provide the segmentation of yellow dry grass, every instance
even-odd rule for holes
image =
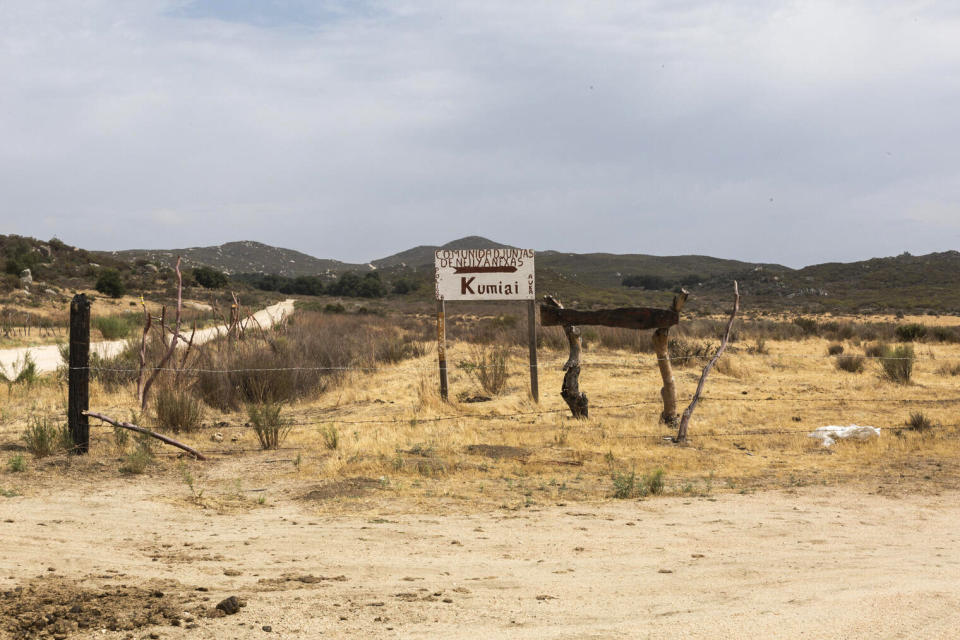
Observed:
[[[456,398],[481,392],[465,371],[450,367],[451,403],[438,399],[435,349],[423,357],[369,372],[352,372],[341,384],[317,400],[286,406],[284,416],[296,424],[280,452],[258,452],[256,437],[245,427],[246,414],[221,414],[207,409],[207,424],[229,423],[182,436],[184,441],[212,454],[213,463],[193,466],[198,477],[230,488],[241,477],[246,486],[278,487],[363,478],[377,483],[378,495],[394,493],[424,504],[453,501],[468,509],[479,505],[509,507],[609,497],[614,474],[635,472],[639,477],[661,467],[664,471],[667,493],[701,495],[713,492],[847,482],[865,483],[884,491],[936,490],[957,485],[960,455],[960,377],[937,373],[944,364],[960,362],[960,345],[918,345],[913,384],[899,385],[882,378],[878,362],[870,360],[864,373],[839,372],[826,354],[827,340],[768,342],[769,355],[751,354],[745,345],[729,351],[711,376],[691,424],[689,444],[677,446],[667,439],[674,431],[659,423],[661,383],[653,355],[601,350],[586,351],[580,384],[591,400],[589,420],[573,421],[559,395],[565,352],[541,350],[539,406],[529,396],[525,349],[515,348],[510,361],[511,377],[505,394],[483,403],[458,402]],[[32,388],[1,390],[0,442],[15,441],[32,414],[65,415],[66,386],[52,378]],[[806,435],[818,426],[854,424],[882,427],[882,436],[866,443],[840,442],[828,450]],[[93,384],[91,408],[127,420],[135,406],[131,389],[111,394]],[[117,459],[111,430],[96,426],[91,456],[106,461]],[[681,407],[689,401],[702,369],[698,366],[675,369]],[[940,424],[928,433],[897,432],[914,410]],[[466,447],[479,444],[519,448],[498,459],[469,452]],[[452,344],[447,352],[451,364],[468,357],[472,345]],[[160,458],[159,468],[176,474],[174,459]],[[325,440],[323,430],[338,434],[335,450]],[[223,433],[224,442],[211,442],[212,429]]]

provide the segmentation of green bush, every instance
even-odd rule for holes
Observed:
[[[885,376],[892,381],[901,384],[906,384],[910,382],[916,357],[912,345],[902,345],[892,349],[887,349],[882,357],[881,362]]]
[[[99,292],[113,298],[118,298],[123,296],[126,290],[123,280],[119,272],[116,269],[108,268],[102,271],[95,284],[95,289]]]
[[[130,314],[120,316],[106,316],[98,317],[93,320],[93,325],[101,334],[105,340],[116,340],[126,338],[133,332],[139,328],[141,323],[140,315]]]
[[[927,328],[925,325],[918,323],[910,323],[908,324],[900,325],[895,328],[895,334],[899,342],[910,342],[919,341],[926,337],[927,333]]]
[[[215,269],[205,266],[200,266],[192,270],[193,279],[202,287],[210,289],[219,289],[225,287],[228,283],[228,279],[227,275]]]

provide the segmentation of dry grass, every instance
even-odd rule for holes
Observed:
[[[680,447],[663,439],[673,433],[658,423],[661,384],[653,355],[636,351],[629,345],[615,350],[596,345],[585,354],[580,383],[592,401],[590,420],[573,421],[559,395],[566,349],[545,347],[540,351],[540,405],[529,398],[525,348],[511,346],[507,363],[510,375],[502,394],[485,403],[443,403],[436,394],[436,351],[430,346],[424,355],[373,370],[349,372],[330,391],[291,402],[283,410],[293,428],[282,447],[295,449],[296,465],[262,465],[255,435],[243,426],[245,413],[209,411],[208,421],[229,423],[216,428],[227,436],[223,443],[210,443],[208,430],[184,435],[184,440],[204,451],[248,449],[246,456],[228,456],[209,464],[210,473],[247,475],[265,487],[299,482],[373,478],[379,490],[420,500],[427,506],[453,500],[470,509],[477,505],[515,507],[548,502],[611,497],[615,491],[612,478],[634,473],[637,480],[662,469],[664,494],[704,495],[713,492],[844,482],[865,482],[910,490],[956,484],[960,444],[956,415],[958,391],[954,379],[939,372],[960,359],[960,344],[934,343],[919,349],[911,386],[885,380],[880,362],[868,360],[861,376],[837,370],[824,338],[779,341],[766,338],[763,354],[737,343],[719,362],[691,424],[691,443]],[[0,427],[0,442],[16,440],[31,415],[62,416],[66,393],[56,381],[46,380],[29,392],[15,388],[5,392]],[[839,443],[828,450],[806,435],[819,425],[854,423],[883,427],[882,437],[865,443]],[[134,405],[130,388],[109,391],[96,381],[91,390],[91,408],[125,418]],[[94,428],[93,454],[115,466],[111,430]],[[675,371],[682,406],[696,387],[699,365]],[[475,384],[467,372],[450,368],[450,398]],[[903,423],[918,410],[939,428],[923,431],[903,430]],[[495,445],[529,453],[495,456],[467,452],[468,445]],[[457,341],[449,345],[448,362],[471,359],[473,346]],[[172,458],[160,456],[154,467],[175,473]],[[328,428],[336,429],[336,446],[332,446]]]

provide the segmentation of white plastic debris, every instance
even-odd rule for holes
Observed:
[[[880,435],[880,429],[875,427],[855,425],[843,426],[830,425],[817,428],[812,433],[808,434],[808,437],[820,439],[824,447],[831,447],[837,440],[844,439],[851,439],[860,441],[864,441]]]

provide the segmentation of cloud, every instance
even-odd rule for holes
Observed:
[[[887,236],[863,231],[877,221],[905,220],[924,203],[939,203],[949,212],[960,202],[960,150],[944,141],[958,138],[958,13],[945,3],[579,2],[185,2],[88,0],[82,3],[8,2],[0,6],[0,160],[0,219],[6,231],[49,236],[52,218],[62,239],[92,248],[177,247],[249,238],[350,261],[364,261],[412,246],[477,233],[516,245],[575,251],[697,253],[792,264],[951,248],[936,224],[919,221]],[[176,225],[156,212],[175,212],[187,221]]]

